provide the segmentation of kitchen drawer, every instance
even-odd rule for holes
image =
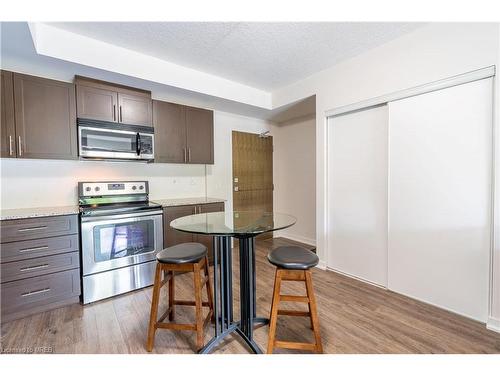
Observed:
[[[75,234],[72,235],[23,241],[13,242],[2,244],[0,251],[0,263],[10,262],[24,260],[38,257],[54,255],[64,253],[79,251],[79,236]]]
[[[1,264],[1,282],[3,283],[47,274],[72,269],[79,268],[79,252],[74,252],[72,253],[67,253],[19,261],[6,263]]]
[[[1,296],[1,308],[2,318],[4,321],[9,320],[14,316],[18,317],[27,315],[31,312],[37,312],[44,311],[45,307],[49,308],[68,300],[75,300],[80,294],[80,280],[79,269],[67,271],[10,282],[1,284],[2,293]]]
[[[0,241],[1,243],[50,237],[73,234],[78,233],[78,219],[77,215],[66,215],[64,216],[59,216],[11,220],[0,221]]]

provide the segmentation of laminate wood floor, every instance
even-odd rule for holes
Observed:
[[[332,272],[313,269],[313,279],[317,299],[323,344],[325,353],[500,353],[500,334],[487,330],[484,325],[474,321],[389,291]],[[42,347],[54,353],[146,353],[145,347],[151,299],[151,287],[85,306],[77,304],[6,323],[1,326],[1,344],[3,352]],[[270,307],[274,276],[274,267],[267,262],[266,255],[270,248],[290,242],[283,239],[272,239],[257,242],[257,307],[259,316],[268,316]],[[193,353],[195,342],[194,332],[157,330],[154,353]],[[289,340],[312,339],[308,317],[279,317],[277,338]],[[176,283],[176,292],[179,298],[192,299],[193,293],[191,273],[178,276]],[[214,353],[247,353],[246,346],[235,336],[231,336]],[[235,315],[239,313],[237,252],[234,251],[234,279]],[[194,308],[179,306],[177,310],[177,321],[189,321],[194,319]],[[255,330],[255,339],[265,351],[267,345],[268,326],[264,326]],[[286,282],[282,290],[284,294],[306,292],[301,283]],[[213,328],[209,326],[206,332],[206,342],[212,336]],[[292,353],[297,352],[278,348],[275,353]],[[305,308],[305,304],[295,304],[300,308]]]

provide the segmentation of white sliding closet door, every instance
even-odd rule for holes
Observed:
[[[388,129],[387,105],[331,118],[328,123],[328,211],[328,267],[333,269],[383,286],[387,286],[387,175]]]
[[[492,144],[492,79],[485,79],[389,103],[389,124],[389,218],[388,285],[389,289],[470,317],[483,322],[487,320],[488,302],[490,239]]]

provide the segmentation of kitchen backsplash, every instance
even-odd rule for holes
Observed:
[[[78,181],[115,180],[148,180],[150,184],[150,198],[178,198],[202,196],[206,196],[206,184],[205,165],[150,164],[129,162],[75,161],[0,159],[1,173],[1,209],[18,208],[73,205],[77,204],[77,185]]]

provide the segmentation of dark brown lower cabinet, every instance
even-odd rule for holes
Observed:
[[[1,321],[5,322],[66,305],[79,302],[80,290],[80,260],[78,234],[77,215],[66,215],[62,216],[0,221],[0,240],[2,249],[0,255],[1,285]]]
[[[186,233],[181,232],[170,227],[170,222],[178,218],[185,216],[202,213],[217,212],[224,212],[224,202],[218,202],[216,203],[211,203],[196,205],[192,205],[169,207],[164,208],[164,246],[168,247],[182,243],[191,242],[198,242],[204,244],[208,249],[210,263],[213,263],[213,237],[211,236]]]

